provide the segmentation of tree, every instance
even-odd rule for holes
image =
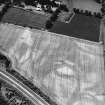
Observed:
[[[99,18],[102,18],[101,14],[99,13],[98,12],[96,16]]]
[[[50,19],[53,23],[54,22],[57,20],[58,16],[61,11],[59,8],[52,14],[52,15]]]
[[[53,24],[49,19],[46,23],[46,27],[45,25],[46,29],[51,29],[53,25]]]
[[[62,10],[66,12],[69,12],[68,7],[67,9],[66,5],[60,5],[60,10]]]
[[[103,16],[105,15],[105,0],[103,0],[102,5],[101,11]]]
[[[58,18],[59,13],[61,12],[60,8],[58,8],[52,15],[48,21],[46,23],[46,28],[48,29],[52,28],[53,24],[53,22],[55,22]]]
[[[101,0],[94,0],[98,3],[101,3]]]

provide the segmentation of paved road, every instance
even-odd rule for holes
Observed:
[[[0,78],[6,81],[10,84],[12,84],[12,86],[16,88],[21,92],[23,93],[21,94],[23,94],[36,105],[50,105],[42,99],[30,89],[26,86],[23,84],[18,80],[12,76],[8,73],[4,71],[0,70]]]

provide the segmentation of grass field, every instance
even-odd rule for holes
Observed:
[[[67,24],[63,22],[55,22],[53,26],[49,31],[56,33],[62,34],[70,36],[79,38],[89,40],[98,42],[99,41],[100,27],[100,19],[93,16],[88,16],[80,14],[75,14],[75,15],[71,21],[71,22]],[[46,20],[48,20],[48,17],[44,16],[45,15],[33,14],[32,12],[28,12],[21,9],[13,8],[11,8],[4,16],[2,20],[2,22],[5,22],[19,25],[29,27],[41,29],[46,27],[45,26]]]
[[[45,24],[49,17],[50,16],[46,16],[42,14],[36,13],[30,12],[32,11],[25,10],[21,8],[12,7],[14,8],[10,8],[7,12],[2,19],[2,22],[15,24],[26,27],[30,27],[40,29],[45,28]]]
[[[100,19],[96,18],[92,16],[88,16],[80,14],[75,14],[74,18],[73,18],[69,24],[64,23],[60,22],[55,22],[54,26],[53,27],[50,31],[52,32],[66,35],[79,38],[88,40],[93,41],[99,42],[97,41],[99,41],[100,27]]]

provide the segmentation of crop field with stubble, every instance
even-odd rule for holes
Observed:
[[[88,16],[81,14],[75,14],[69,23],[62,22],[58,21],[54,22],[54,23],[51,29],[49,29],[50,32],[59,33],[57,34],[62,34],[73,37],[84,39],[92,41],[99,42],[100,29],[100,25],[101,19],[98,18],[93,16]],[[47,14],[47,16],[42,14],[38,11],[36,12],[38,13],[34,13],[31,11],[22,9],[22,8],[13,7],[9,9],[8,10],[3,17],[2,20],[3,23],[9,23],[18,25],[26,27],[41,29],[46,29],[46,21],[49,20],[50,15]]]
[[[10,24],[1,24],[0,27],[0,46],[2,46],[2,50],[6,52],[11,59],[14,65],[12,65],[19,74],[23,76],[30,81],[36,86],[39,88],[54,101],[59,105],[104,105],[105,101],[104,92],[105,88],[104,79],[105,79],[103,53],[103,46],[97,43],[89,41],[57,34],[43,31],[35,29],[25,28],[23,27]]]

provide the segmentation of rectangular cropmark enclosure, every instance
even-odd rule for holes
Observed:
[[[26,27],[25,28],[20,26],[9,24],[0,24],[0,41],[1,51],[3,51],[10,57],[13,64],[12,67],[13,65],[14,70],[24,77],[36,86],[52,100],[58,104],[59,105],[105,105],[105,81],[104,60],[103,49],[103,45],[100,44],[95,42],[80,39],[62,35],[54,33],[43,31],[35,29],[31,29]]]

